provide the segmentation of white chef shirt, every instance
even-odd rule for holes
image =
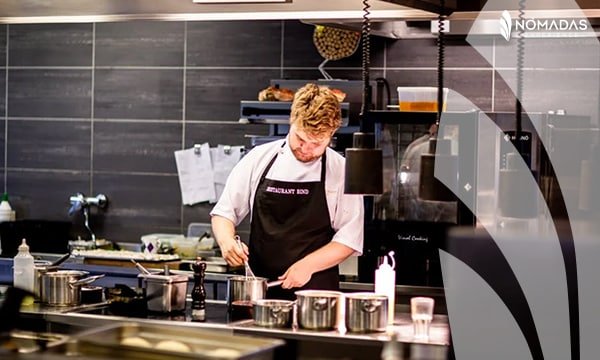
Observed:
[[[289,146],[288,138],[260,145],[254,148],[240,160],[231,172],[227,180],[223,193],[210,214],[224,217],[230,220],[237,226],[252,210],[256,190],[262,174],[277,152],[279,154],[266,175],[267,179],[282,181],[303,182],[320,181],[321,171],[321,158],[308,163],[304,163],[296,159]],[[345,158],[332,149],[327,147],[327,155],[325,181],[326,198],[332,227],[335,232],[332,240],[353,249],[356,256],[362,254],[364,231],[364,211],[362,195],[354,195],[344,194],[344,182]],[[285,140],[287,145],[281,147]]]

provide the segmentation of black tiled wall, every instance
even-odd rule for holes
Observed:
[[[322,77],[317,68],[322,60],[312,42],[313,26],[294,21],[184,22],[146,22],[79,24],[0,25],[0,165],[4,190],[8,192],[19,219],[68,220],[68,197],[80,191],[87,195],[106,194],[110,202],[107,211],[94,211],[91,223],[98,236],[126,242],[139,242],[140,235],[153,232],[184,232],[190,222],[208,222],[211,205],[182,206],[173,152],[199,143],[249,145],[248,135],[267,135],[268,127],[260,125],[239,125],[239,100],[254,98],[274,78],[315,79]],[[496,67],[513,65],[499,61],[495,67],[486,59],[493,58],[495,43],[483,48],[484,54],[479,54],[463,40],[450,39],[446,51],[445,85],[459,92],[482,110],[513,111],[513,94]],[[392,101],[396,101],[395,86],[436,86],[436,47],[434,39],[396,40],[372,37],[371,78],[386,76],[392,88]],[[361,55],[359,50],[347,59],[329,62],[326,67],[334,78],[361,80]],[[582,61],[581,66],[592,73],[579,72],[582,82],[598,78],[598,66]],[[540,76],[556,76],[557,81],[568,75],[559,70],[537,70]],[[555,109],[552,97],[544,96],[539,111]],[[544,60],[545,46],[533,55]],[[565,56],[561,50],[552,56]]]

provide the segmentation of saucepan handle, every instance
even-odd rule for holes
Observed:
[[[267,283],[267,288],[273,287],[276,286],[280,286],[283,282],[283,280],[275,280],[277,281],[272,281]]]
[[[89,284],[100,278],[104,277],[105,276],[104,274],[100,274],[100,275],[91,276],[89,277],[74,281],[70,281],[68,285],[72,288],[76,286]]]

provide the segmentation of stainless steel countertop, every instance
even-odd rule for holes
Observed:
[[[253,320],[243,320],[227,323],[217,323],[182,321],[173,321],[154,319],[133,318],[120,316],[110,316],[77,312],[92,306],[68,307],[50,307],[37,304],[23,306],[22,313],[32,316],[39,316],[50,322],[81,327],[82,323],[88,328],[101,326],[116,322],[131,321],[147,324],[154,324],[216,330],[231,333],[248,334],[289,339],[326,341],[338,343],[381,343],[389,341],[393,333],[398,334],[398,341],[403,343],[444,346],[449,346],[449,329],[447,315],[435,315],[431,327],[429,340],[423,342],[415,341],[412,336],[412,324],[409,313],[396,312],[394,325],[389,327],[387,332],[383,333],[356,334],[347,332],[343,324],[333,331],[313,331],[296,328],[284,329],[261,328],[253,324]],[[223,301],[208,300],[207,303],[224,304]]]

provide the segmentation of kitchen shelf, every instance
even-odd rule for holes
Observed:
[[[263,124],[289,125],[289,120],[291,109],[291,102],[267,101],[240,101],[240,123]],[[342,119],[342,126],[347,126],[349,122],[349,103],[341,103]]]

